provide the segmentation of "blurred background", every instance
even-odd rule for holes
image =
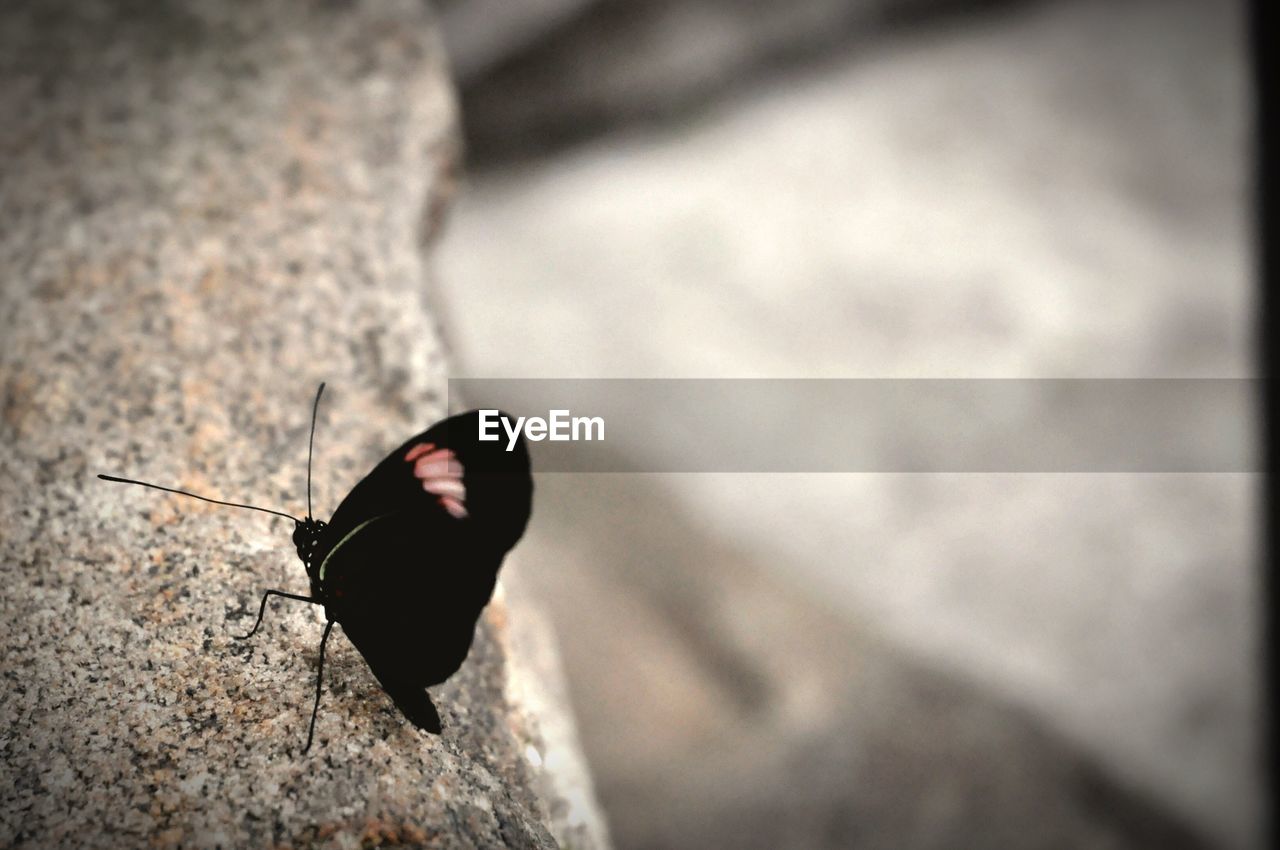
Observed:
[[[459,89],[467,163],[437,256],[438,300],[461,375],[481,377],[1250,377],[1253,373],[1249,173],[1252,108],[1243,8],[1232,2],[962,2],[958,0],[450,0],[439,7]],[[618,848],[1261,846],[1255,475],[1238,474],[541,475],[534,522],[507,579],[539,597],[558,629],[585,748]],[[519,408],[520,399],[474,399]]]

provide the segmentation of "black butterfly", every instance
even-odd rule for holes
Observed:
[[[350,491],[327,523],[311,517],[311,459],[321,383],[314,402],[308,458],[306,519],[251,505],[227,502],[136,480],[100,475],[103,480],[142,485],[220,504],[263,511],[295,520],[293,540],[311,583],[309,597],[273,589],[265,592],[253,630],[237,639],[248,639],[259,629],[269,597],[276,596],[324,606],[326,622],[320,645],[315,701],[304,753],[311,747],[321,693],[325,645],[335,622],[340,624],[396,705],[415,726],[440,734],[441,720],[425,688],[442,682],[459,669],[470,649],[479,615],[491,598],[502,559],[523,534],[529,520],[533,487],[528,452],[522,435],[509,452],[506,441],[480,442],[478,410],[445,419],[393,451]]]

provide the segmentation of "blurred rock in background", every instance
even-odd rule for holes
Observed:
[[[972,8],[825,3],[675,4],[561,2],[505,48],[450,44],[461,75],[471,177],[442,244],[440,275],[447,324],[467,375],[503,377],[1231,377],[1252,375],[1246,133],[1251,122],[1240,5],[1181,2],[978,4]],[[956,846],[1162,846],[1183,841],[1244,848],[1261,841],[1254,475],[1028,475],[546,476],[525,580],[548,602],[561,633],[589,757],[620,846]],[[445,33],[466,31],[467,3],[444,8]]]
[[[671,117],[730,91],[757,85],[769,70],[847,46],[851,40],[878,34],[911,21],[1008,2],[1004,0],[747,0],[546,0],[515,6],[491,0],[445,0],[440,18],[460,86],[469,148],[476,159],[495,160],[543,154],[626,123]]]
[[[512,580],[548,602],[562,635],[586,747],[616,840],[621,847],[848,848],[949,848],[963,846],[1023,848],[1186,848],[1212,846],[1202,832],[1118,777],[1020,705],[910,657],[868,623],[855,622],[785,574],[750,546],[722,540],[657,476],[547,475],[540,481],[540,499],[553,506],[530,538],[530,568]]]

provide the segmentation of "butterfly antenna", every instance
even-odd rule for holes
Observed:
[[[315,428],[319,402],[322,394],[325,388],[325,383],[321,382],[317,391],[313,405],[313,414],[309,439],[307,473],[307,516],[309,519],[312,515],[311,488],[311,478],[312,462]]]
[[[259,511],[287,518],[298,522],[302,521],[290,514],[275,510],[248,504],[219,500],[178,489],[166,487],[146,482],[102,474],[96,476],[105,481],[137,485],[186,496],[207,502],[220,505]]]

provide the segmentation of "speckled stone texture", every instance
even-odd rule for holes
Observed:
[[[315,513],[322,518],[385,451],[444,414],[445,353],[431,309],[425,255],[441,219],[456,158],[455,109],[433,23],[419,2],[7,3],[0,15],[0,382],[3,389],[0,458],[0,847],[162,847],[555,846],[604,845],[569,719],[554,698],[555,661],[544,632],[518,621],[516,601],[491,605],[468,663],[434,694],[447,731],[431,737],[404,722],[339,629],[329,644],[316,747],[303,756],[323,614],[309,606],[276,600],[257,636],[242,643],[264,588],[307,591],[285,520],[98,481],[95,472],[118,473],[303,514],[308,406],[319,380],[330,382],[316,438]]]

